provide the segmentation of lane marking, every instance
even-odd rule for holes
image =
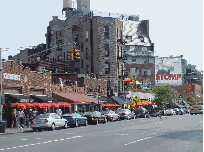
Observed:
[[[63,140],[65,139],[61,139],[59,140]]]
[[[47,142],[42,142],[45,143],[49,143]]]
[[[123,144],[126,145],[128,144]]]
[[[21,148],[22,147],[24,146],[17,146]]]
[[[140,139],[141,141],[145,139]]]
[[[32,145],[36,145],[34,144],[29,144]]]
[[[13,147],[11,148],[16,149],[18,147]]]
[[[8,150],[12,148],[6,148]]]
[[[23,145],[26,146],[30,146],[28,145]]]
[[[67,138],[65,139],[69,139],[71,138]]]
[[[204,121],[199,121],[202,122]]]
[[[75,138],[77,137],[73,137],[71,138]]]
[[[77,137],[83,137],[81,136],[74,136]]]
[[[145,138],[143,139],[147,139],[149,138]]]
[[[157,124],[156,122],[155,124]]]
[[[146,138],[150,138],[152,137],[148,137]]]
[[[41,138],[34,138],[37,139],[43,139]]]
[[[4,149],[0,149],[2,151],[6,150]]]
[[[46,141],[49,142],[53,142],[51,141]]]
[[[136,140],[139,141],[141,140]]]
[[[57,140],[52,140],[55,141],[59,141]]]
[[[40,144],[42,143],[35,143],[39,145]]]
[[[27,139],[20,139],[23,140],[29,140]]]

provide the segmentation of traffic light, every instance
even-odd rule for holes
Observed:
[[[69,49],[71,50],[67,50],[67,60],[73,60],[73,49]]]
[[[75,59],[79,60],[80,58],[80,50],[77,50],[76,47],[73,51],[73,55],[74,59]]]

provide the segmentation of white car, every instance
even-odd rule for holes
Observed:
[[[166,111],[166,115],[175,115],[176,114],[174,110],[172,109],[167,109]]]
[[[203,105],[195,105],[190,109],[190,113],[191,115],[196,114],[203,114]]]
[[[39,130],[40,131],[45,128],[52,130],[54,130],[56,128],[60,128],[62,127],[66,129],[68,125],[68,121],[66,119],[62,118],[61,117],[61,116],[55,113],[45,113],[47,114],[42,114],[37,116],[31,123],[31,128],[35,131]]]

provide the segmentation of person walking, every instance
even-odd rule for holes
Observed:
[[[35,107],[33,111],[32,110],[32,115],[33,119],[35,119],[38,113],[38,112]]]
[[[11,129],[13,129],[14,125],[17,129],[18,125],[17,127],[17,121],[16,123],[17,119],[16,114],[16,109],[13,109],[12,114],[12,120]]]
[[[56,111],[57,114],[61,116],[62,115],[62,111],[63,110],[59,109],[59,106]]]
[[[25,114],[24,115],[23,109],[20,109],[18,112],[18,120],[20,121],[20,125],[23,129],[24,124]]]

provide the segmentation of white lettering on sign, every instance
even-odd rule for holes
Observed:
[[[14,80],[21,81],[20,75],[14,74],[4,73],[4,79]]]

